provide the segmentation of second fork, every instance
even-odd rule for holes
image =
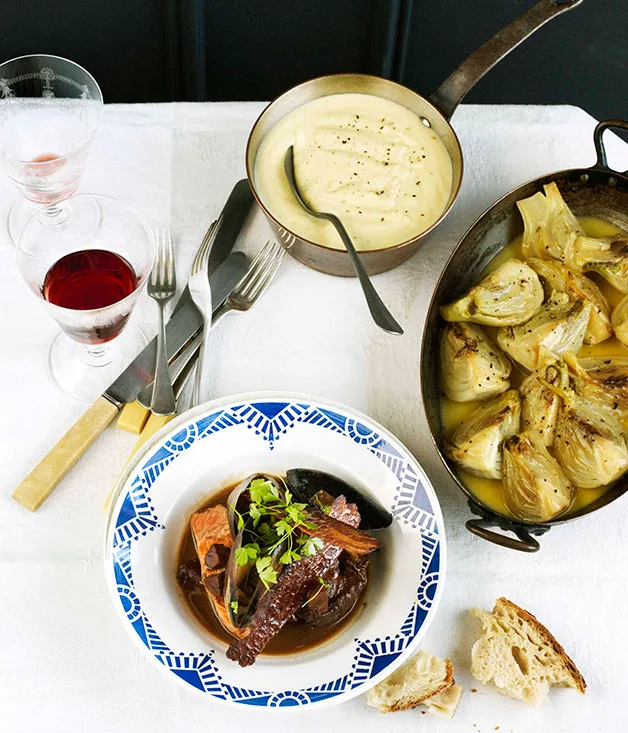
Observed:
[[[169,373],[166,344],[165,315],[165,306],[172,298],[176,291],[176,281],[174,256],[170,232],[168,228],[160,228],[155,231],[156,247],[156,260],[148,284],[148,295],[158,303],[159,309],[159,325],[155,377],[151,407],[152,412],[159,415],[169,415],[174,413],[176,409],[176,401]]]

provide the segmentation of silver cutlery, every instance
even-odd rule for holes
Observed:
[[[341,220],[335,214],[315,211],[304,200],[297,185],[294,168],[294,149],[291,145],[286,152],[284,163],[284,170],[290,186],[298,202],[305,211],[316,218],[328,220],[336,229],[345,246],[357,275],[368,305],[371,315],[378,326],[389,333],[403,334],[403,329],[395,319],[381,299],[374,287],[361,261],[353,243]]]
[[[200,396],[202,374],[207,343],[207,336],[212,324],[212,298],[207,269],[209,254],[217,231],[220,226],[220,218],[210,226],[204,238],[193,262],[188,285],[193,301],[203,317],[202,339],[198,359],[195,380],[192,397],[192,405],[198,404]]]
[[[36,511],[78,460],[112,421],[135,400],[139,392],[153,378],[156,360],[157,342],[156,336],[103,392],[87,410],[36,465],[16,488],[11,496],[30,511]],[[222,290],[224,299],[235,283],[239,281],[246,270],[246,259],[243,253],[231,253],[234,243],[255,200],[245,179],[236,184],[222,211],[222,224],[216,235],[209,261],[211,286],[217,294]],[[183,292],[166,327],[168,355],[173,358],[201,327],[201,317],[186,288]]]
[[[218,310],[214,318],[214,323],[229,311],[237,311],[244,312],[250,309],[267,288],[280,266],[285,254],[284,248],[274,242],[268,241],[252,261],[248,271],[241,280],[233,289],[225,301],[224,305]]]
[[[210,278],[210,286],[212,294],[212,305],[215,315],[223,305],[234,287],[246,273],[248,269],[247,256],[242,252],[232,252]],[[176,384],[181,366],[194,359],[194,363],[202,341],[199,330],[177,351],[178,357],[170,360],[170,376],[173,384],[176,398]],[[152,400],[154,381],[150,381],[138,394],[136,400],[144,407],[149,410]],[[189,290],[185,288],[189,299]],[[168,345],[170,353],[170,339]],[[194,310],[198,313],[194,305]]]
[[[173,248],[169,228],[159,228],[155,231],[156,247],[156,261],[148,282],[148,295],[158,303],[159,309],[159,325],[154,386],[151,404],[151,411],[160,415],[166,415],[173,414],[176,409],[176,403],[168,366],[165,320],[165,306],[174,297],[176,290],[176,280]]]
[[[268,241],[252,261],[248,271],[234,287],[221,306],[214,313],[212,324],[216,324],[220,318],[230,312],[247,312],[261,296],[269,285],[280,266],[286,251],[276,243]],[[196,359],[200,350],[201,354],[205,352],[206,342],[201,346],[197,343],[191,342],[177,360],[173,364],[173,372],[178,372],[186,368],[186,364]],[[203,371],[204,364],[199,361],[197,365],[196,383],[202,384],[204,376]],[[201,393],[195,389],[191,401],[191,407],[196,404]],[[204,334],[205,341],[209,336],[209,326]],[[202,267],[200,259],[196,266]]]

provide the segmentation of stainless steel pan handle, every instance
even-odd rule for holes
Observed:
[[[470,56],[447,78],[429,99],[449,120],[461,101],[478,81],[496,64],[523,41],[551,19],[579,5],[584,0],[543,0],[492,37]]]
[[[611,173],[618,172],[610,168],[607,161],[607,157],[603,139],[603,133],[610,128],[616,128],[628,130],[628,121],[616,119],[601,121],[596,127],[594,131],[594,142],[597,155],[597,160],[594,168],[602,168]],[[628,169],[621,174],[628,175]]]

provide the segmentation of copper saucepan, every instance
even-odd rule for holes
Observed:
[[[266,208],[256,189],[254,174],[256,154],[263,137],[284,115],[314,99],[338,93],[365,93],[389,99],[413,111],[440,136],[451,158],[453,173],[452,189],[448,202],[439,219],[429,228],[409,240],[390,247],[360,252],[367,273],[374,274],[388,270],[402,263],[418,249],[423,239],[445,218],[457,198],[463,174],[463,156],[458,139],[449,121],[459,103],[477,82],[499,61],[536,30],[556,16],[577,6],[583,0],[542,0],[538,4],[495,35],[463,62],[445,81],[429,99],[422,96],[402,85],[380,77],[361,74],[342,74],[320,77],[291,88],[268,105],[253,126],[247,143],[246,160],[247,175],[253,194],[283,246],[296,259],[313,268],[330,274],[342,276],[355,276],[355,271],[345,250],[335,250],[304,239],[288,229]]]
[[[523,232],[523,224],[515,202],[542,191],[545,184],[555,182],[567,204],[577,217],[593,217],[608,221],[628,232],[628,171],[620,173],[609,168],[602,137],[605,130],[614,126],[628,131],[628,121],[608,120],[598,124],[593,135],[598,159],[592,168],[565,170],[543,176],[518,187],[493,204],[467,231],[454,250],[439,279],[429,307],[421,351],[421,392],[432,436],[443,462],[454,480],[467,497],[471,512],[479,516],[466,522],[467,529],[478,536],[502,546],[528,552],[536,552],[540,545],[533,536],[545,533],[553,526],[577,519],[607,505],[628,491],[628,474],[620,479],[594,502],[577,511],[541,524],[516,520],[494,511],[478,500],[458,476],[456,469],[442,453],[443,433],[440,413],[439,358],[440,335],[445,324],[440,315],[439,307],[458,298],[477,282],[490,261],[507,245]],[[515,537],[496,532],[495,528],[514,533]]]

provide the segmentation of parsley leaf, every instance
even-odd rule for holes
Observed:
[[[273,568],[273,553],[281,546],[280,564],[287,565],[316,553],[323,545],[322,540],[306,535],[303,530],[313,531],[317,527],[311,520],[310,508],[307,504],[294,501],[293,495],[284,485],[282,489],[269,478],[259,477],[252,480],[247,488],[250,500],[248,510],[241,514],[234,509],[237,519],[237,531],[246,533],[247,539],[256,540],[245,544],[236,550],[236,562],[238,566],[255,565],[258,576],[266,588],[277,582],[278,571]],[[320,506],[323,511],[330,509]]]
[[[271,568],[272,558],[269,556],[265,556],[257,559],[256,564],[256,569],[259,577],[264,586],[268,590],[270,586],[277,582],[277,572]]]
[[[285,519],[279,519],[275,524],[274,530],[279,537],[283,537],[289,534],[293,531],[292,525]]]
[[[301,555],[297,551],[292,549],[293,548],[289,548],[281,555],[280,560],[281,563],[286,565],[290,564],[294,561],[297,561],[301,559]]]
[[[304,556],[310,556],[314,555],[317,551],[323,547],[324,543],[320,538],[314,537],[309,537],[305,536],[308,538],[304,540],[302,545],[300,546],[301,552]]]
[[[236,550],[236,564],[239,566],[244,566],[252,563],[256,561],[260,555],[261,549],[258,543],[249,543],[244,545]]]

